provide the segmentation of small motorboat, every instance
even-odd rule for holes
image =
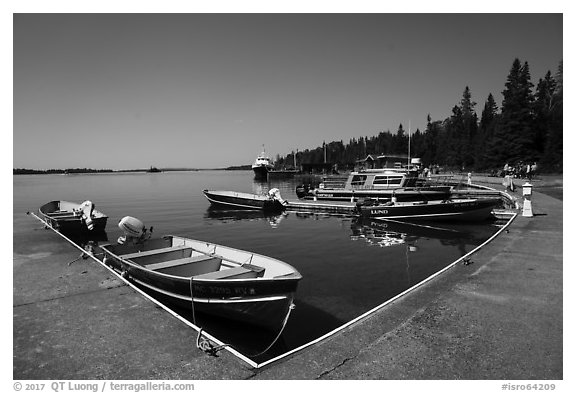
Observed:
[[[132,217],[124,217],[118,225],[128,235],[118,240],[121,244],[100,246],[105,254],[103,262],[121,273],[124,277],[154,293],[174,305],[198,312],[270,329],[279,329],[285,324],[294,299],[298,283],[302,276],[294,267],[280,260],[250,252],[202,241],[176,236],[167,236],[156,239],[146,239],[146,229],[140,220]]]
[[[361,216],[402,220],[456,221],[476,221],[485,220],[492,217],[492,211],[501,201],[495,198],[475,199],[455,199],[424,201],[404,202],[394,201],[394,197],[392,201],[384,203],[375,203],[372,201],[367,201],[357,204],[357,211]]]
[[[269,191],[267,195],[262,195],[239,192],[231,191],[218,191],[202,190],[205,196],[213,206],[219,206],[232,207],[244,209],[263,210],[268,212],[284,210],[287,205],[286,201],[282,199],[279,191],[276,187]]]
[[[52,228],[64,233],[76,233],[88,231],[95,232],[104,231],[107,222],[108,216],[95,209],[95,205],[90,201],[85,201],[81,204],[67,201],[52,201],[45,204],[39,208],[39,212],[43,220]]]

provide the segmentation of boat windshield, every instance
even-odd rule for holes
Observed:
[[[407,177],[404,186],[407,187],[415,187],[419,186],[419,179],[415,177]]]
[[[351,186],[354,187],[360,187],[364,185],[366,181],[367,177],[366,175],[354,175],[352,178],[351,182]]]

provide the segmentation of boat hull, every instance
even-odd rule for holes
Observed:
[[[89,229],[81,215],[75,215],[72,210],[79,208],[80,204],[64,201],[52,201],[39,208],[39,213],[41,217],[50,227],[63,233],[95,233],[104,231],[107,223],[108,217],[97,210],[94,210],[92,219],[93,229]]]
[[[437,187],[409,188],[374,190],[376,189],[360,189],[356,190],[340,189],[316,189],[307,193],[303,199],[334,200],[357,201],[361,199],[389,200],[394,196],[398,201],[402,201],[441,200],[448,199],[451,194],[451,188],[447,186],[441,186]]]
[[[168,286],[159,284],[154,278],[150,280],[143,277],[143,273],[132,270],[128,277],[138,285],[154,293],[155,296],[177,308],[200,313],[249,325],[257,326],[272,331],[280,329],[296,294],[297,284],[291,283],[285,287],[285,292],[279,294],[278,289],[267,291],[263,288],[250,285],[233,286],[225,284],[216,286],[198,282],[193,282],[193,292],[194,304],[192,305],[190,293],[190,281],[182,282],[181,285]],[[259,296],[254,295],[252,299],[243,296],[251,290],[261,294],[270,291],[270,295]],[[223,294],[236,294],[235,299],[223,297]]]
[[[372,217],[405,220],[454,221],[479,221],[488,219],[492,217],[492,209],[498,205],[499,200],[495,199],[476,199],[472,200],[436,201],[426,203],[415,203],[388,205],[384,204],[369,206],[358,206],[359,213],[365,217]]]
[[[204,195],[210,202],[213,206],[226,207],[230,207],[253,210],[276,211],[281,211],[284,209],[284,205],[277,200],[271,199],[267,196],[229,191],[215,191],[203,190]]]
[[[264,165],[255,165],[251,167],[254,173],[254,178],[258,180],[267,180],[269,171],[268,167]]]
[[[271,258],[204,242],[170,236],[163,239],[154,239],[140,246],[130,245],[130,247],[113,245],[101,246],[106,255],[104,262],[138,285],[174,306],[261,327],[272,330],[280,328],[283,323],[294,298],[301,275],[289,265]],[[229,260],[235,259],[267,267],[267,269],[280,269],[281,273],[278,277],[221,278],[217,279],[199,275],[188,276],[177,272],[175,267],[170,270],[156,271],[136,263],[137,255],[143,255],[152,250],[175,246],[174,238],[184,245],[204,254]],[[116,254],[129,252],[126,257]]]

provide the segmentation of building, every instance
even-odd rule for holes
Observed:
[[[402,168],[408,166],[408,156],[396,155],[373,154],[369,154],[366,158],[356,161],[357,169],[368,169],[391,168]]]

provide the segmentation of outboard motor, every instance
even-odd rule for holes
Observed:
[[[77,210],[75,210],[76,214],[81,214],[81,218],[84,222],[89,230],[93,230],[94,228],[94,224],[92,220],[92,216],[95,206],[91,201],[87,200],[86,200],[79,206]]]
[[[310,188],[309,186],[304,184],[301,184],[297,186],[295,191],[298,198],[301,199],[309,195]]]
[[[279,212],[283,211],[288,204],[288,202],[282,199],[279,190],[276,188],[272,188],[268,193],[268,199],[264,203],[263,210],[267,212]]]
[[[280,194],[280,192],[278,188],[272,188],[268,193],[270,198],[273,200],[278,201],[281,205],[285,206],[289,203],[287,201],[283,200]]]
[[[123,244],[129,241],[133,243],[141,243],[145,241],[151,237],[153,230],[153,226],[148,230],[145,226],[143,222],[136,218],[130,216],[126,216],[120,220],[118,226],[126,235],[119,237],[117,241],[119,244]]]

